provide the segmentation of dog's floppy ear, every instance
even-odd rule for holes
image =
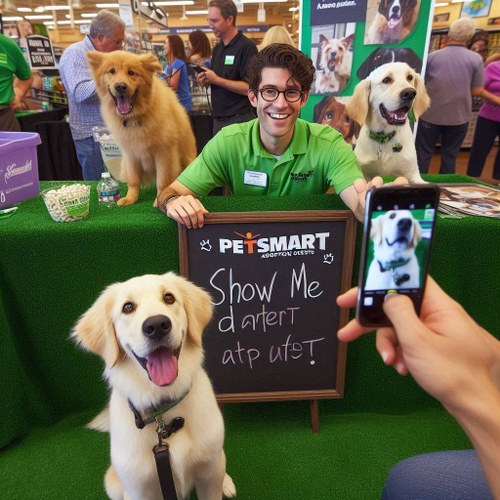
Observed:
[[[430,97],[427,92],[424,81],[420,75],[417,72],[415,75],[415,88],[417,92],[413,105],[413,113],[416,120],[429,108],[431,101]]]
[[[108,367],[113,367],[123,353],[117,339],[112,320],[111,313],[118,284],[114,284],[109,286],[100,296],[90,308],[82,315],[73,329],[71,336],[79,346],[102,357]]]
[[[365,79],[358,83],[355,88],[353,95],[347,104],[346,107],[347,114],[355,121],[362,125],[366,120],[369,110],[369,102],[371,83],[369,79]]]
[[[320,123],[320,121],[323,110],[327,104],[329,98],[328,96],[324,98],[314,107],[313,118],[313,122],[318,123]]]
[[[187,280],[179,277],[181,290],[183,295],[183,301],[187,317],[188,324],[187,331],[187,340],[199,348],[202,344],[201,338],[204,330],[212,317],[213,310],[210,295],[206,291]]]
[[[105,57],[103,53],[96,51],[90,51],[86,53],[86,56],[87,62],[94,75],[97,74],[98,71],[101,65],[104,58]]]
[[[150,53],[141,56],[141,64],[148,72],[152,73],[156,72],[160,72],[162,71],[162,67],[158,59],[154,54]]]
[[[414,232],[411,244],[412,244],[412,246],[416,248],[419,242],[421,241],[422,237],[421,227],[420,223],[416,220],[414,220]]]
[[[370,237],[373,241],[375,245],[379,245],[382,241],[383,216],[380,216],[373,220],[372,220],[370,233]]]

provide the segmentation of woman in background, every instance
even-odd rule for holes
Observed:
[[[189,62],[195,64],[208,67],[210,66],[211,53],[212,53],[210,42],[207,36],[203,31],[199,30],[194,30],[189,35],[189,43],[191,47],[189,59]]]
[[[295,44],[292,39],[287,29],[282,26],[274,26],[268,29],[263,39],[262,43],[258,46],[258,50],[260,51],[265,47],[274,43],[283,43],[295,47]]]
[[[176,91],[178,99],[189,113],[192,109],[192,99],[188,74],[186,64],[187,59],[184,47],[184,43],[179,35],[168,35],[164,43],[164,47],[167,64],[164,69],[168,79],[168,85]]]
[[[194,64],[203,67],[210,67],[211,53],[212,53],[210,41],[206,34],[200,30],[194,30],[189,35],[189,43],[191,48],[188,61],[189,65]],[[196,77],[196,73],[192,66],[188,66],[188,72],[191,84],[191,88],[193,103],[193,111],[203,114],[211,114],[210,101],[210,86],[206,87],[202,87],[199,83]]]
[[[467,175],[475,177],[481,177],[485,162],[494,144],[495,139],[500,136],[500,107],[488,102],[484,102],[479,111],[471,150],[467,170]],[[500,60],[497,60],[487,65],[484,71],[484,88],[493,94],[500,95]],[[496,155],[492,175],[495,181],[500,180],[500,149]]]

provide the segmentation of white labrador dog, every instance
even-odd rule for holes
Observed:
[[[373,220],[370,235],[374,245],[374,259],[371,263],[368,272],[365,286],[366,290],[381,290],[407,288],[417,288],[420,284],[420,268],[415,253],[415,249],[422,238],[420,224],[408,210],[392,210]]]
[[[155,420],[139,429],[135,422],[136,415],[146,421],[156,410],[160,411],[166,424],[178,417],[185,418],[184,426],[166,440],[170,447],[170,461],[178,498],[186,498],[195,486],[198,499],[219,500],[224,496],[232,497],[237,494],[232,480],[225,472],[226,458],[223,450],[224,424],[210,381],[202,367],[203,355],[201,336],[212,315],[210,296],[200,288],[173,273],[161,275],[146,275],[110,285],[76,324],[72,336],[80,346],[101,356],[106,364],[104,375],[112,389],[109,407],[109,427],[111,443],[111,464],[105,476],[105,486],[108,496],[113,499],[161,499],[162,495],[152,450],[158,440]],[[93,421],[94,428],[107,426],[103,422],[106,415],[102,413]]]
[[[378,175],[403,176],[412,184],[424,182],[419,173],[412,131],[408,119],[408,114],[411,108],[416,119],[430,106],[430,100],[421,77],[406,63],[396,62],[382,65],[371,72],[369,76],[358,84],[347,106],[347,114],[362,126],[356,144],[355,153],[359,164],[365,176],[368,180]]]

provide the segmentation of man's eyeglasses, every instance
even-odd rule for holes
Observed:
[[[123,47],[125,43],[125,40],[121,39],[119,39],[117,40],[110,37],[105,37],[112,41],[116,45],[120,47]]]
[[[269,102],[273,102],[277,100],[280,94],[284,94],[285,100],[289,103],[294,103],[300,100],[303,96],[304,92],[300,91],[296,89],[287,89],[283,91],[278,90],[273,88],[266,88],[262,89],[256,89],[255,91],[259,93],[265,101]]]

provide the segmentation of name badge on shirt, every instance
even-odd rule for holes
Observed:
[[[234,63],[235,56],[233,55],[226,55],[225,58],[224,64],[227,65],[233,65]]]
[[[252,171],[244,170],[244,184],[253,186],[262,187],[267,187],[267,177],[268,177],[266,173]]]

